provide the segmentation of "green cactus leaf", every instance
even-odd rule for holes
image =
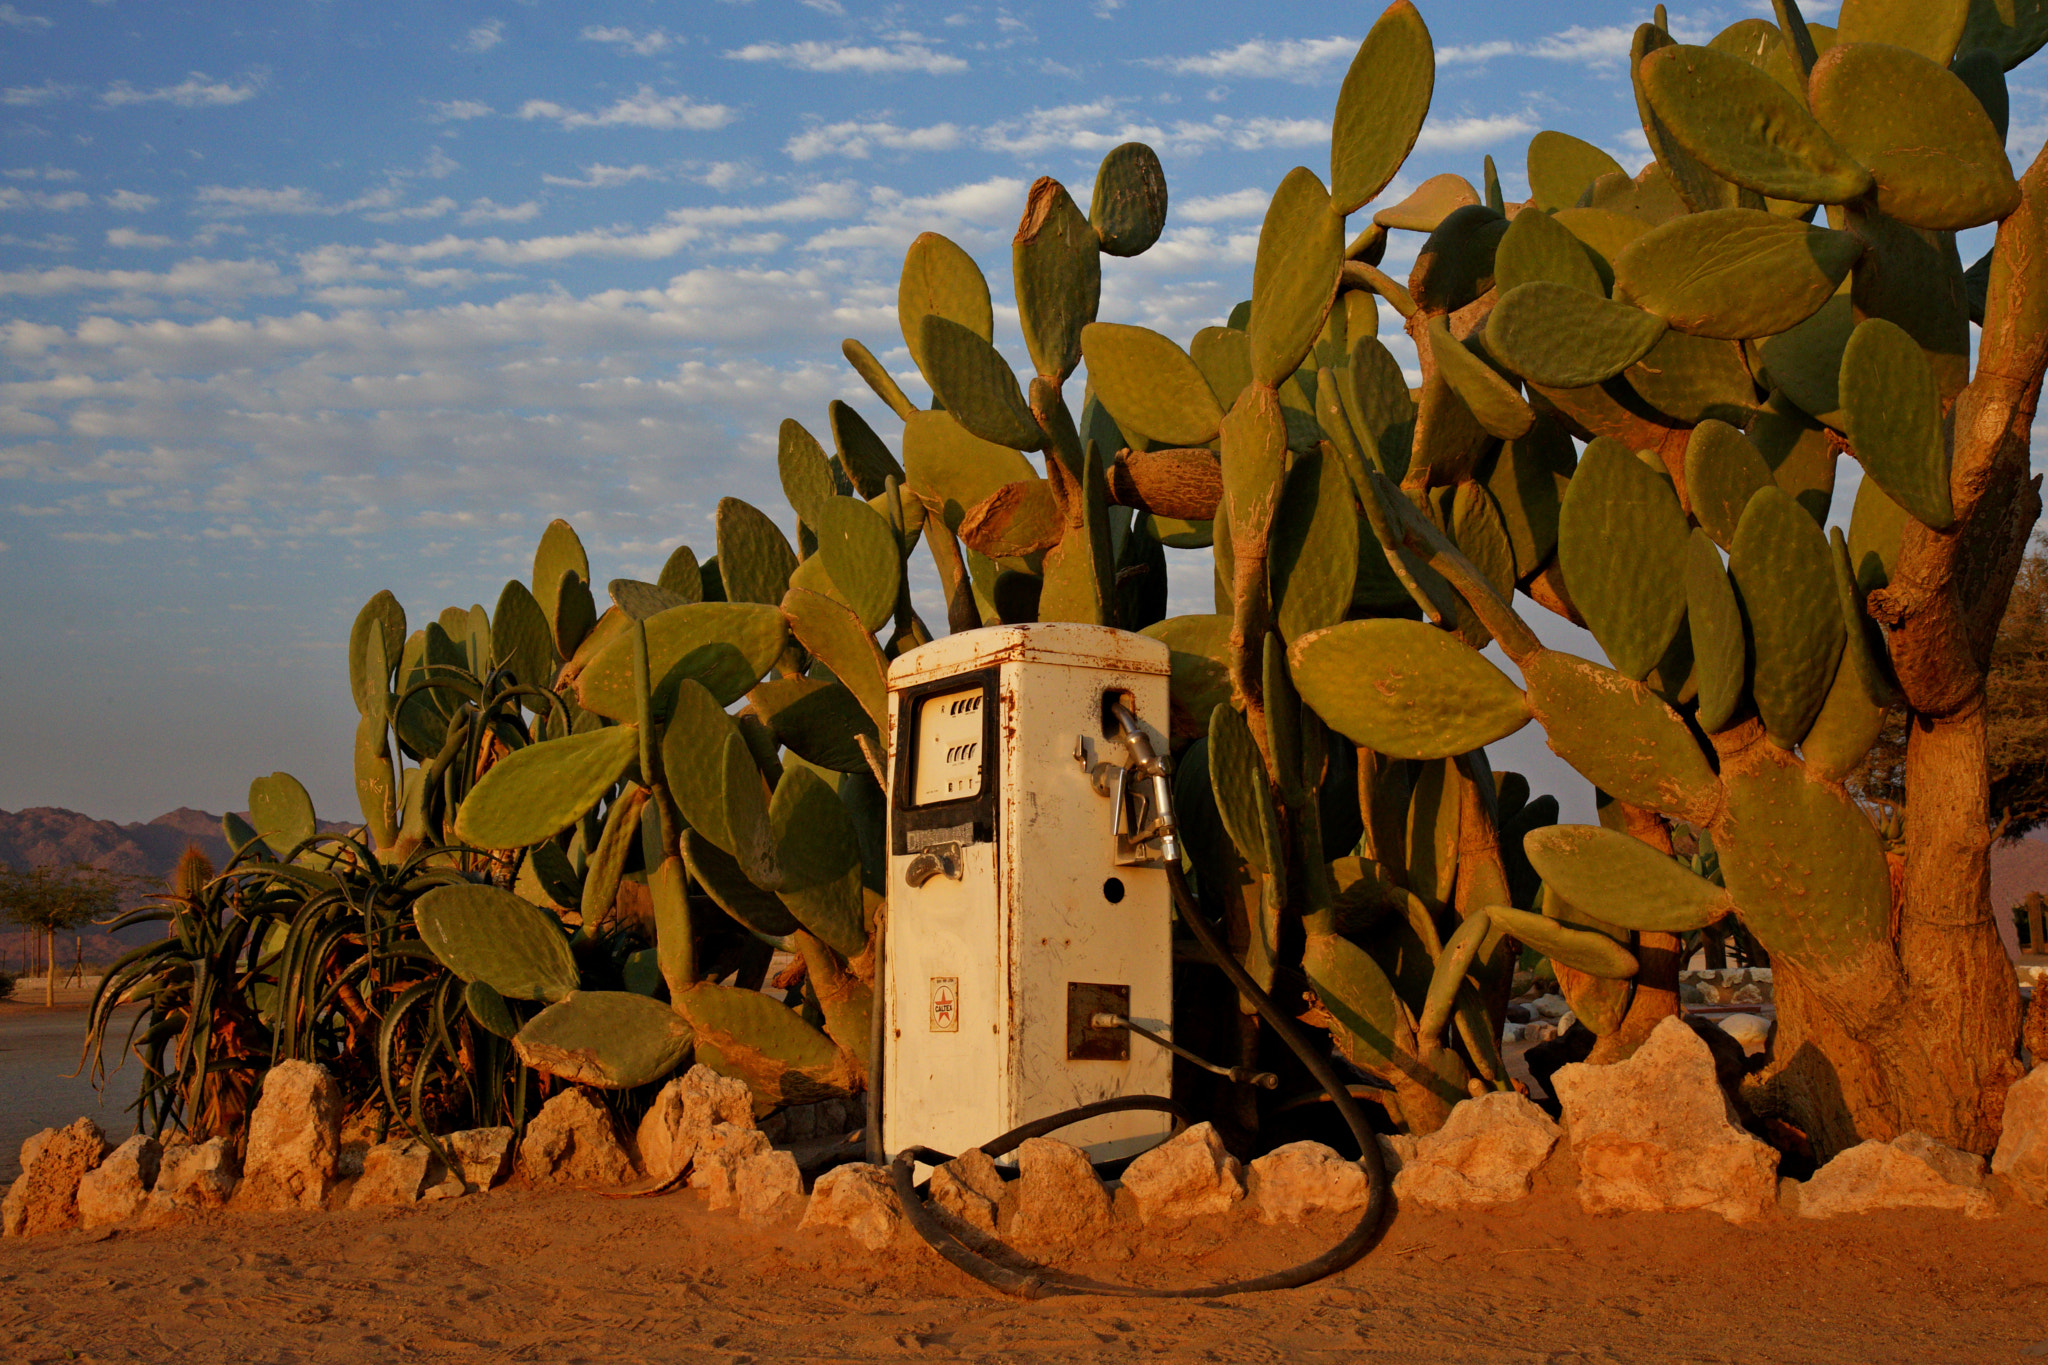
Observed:
[[[1997,221],[2019,206],[2021,195],[1997,127],[1970,88],[1948,70],[1914,51],[1881,43],[1837,44],[1816,63],[1808,84],[1814,117],[1876,180],[1876,208],[1902,222],[1928,230],[1957,231]]]
[[[1167,447],[1203,446],[1216,439],[1222,417],[1225,394],[1206,377],[1209,368],[1198,364],[1172,340],[1147,328],[1095,321],[1082,330],[1081,341],[1095,393],[1121,429]],[[1249,380],[1248,348],[1243,334],[1213,327],[1196,337],[1198,349],[1206,349],[1214,356],[1235,351],[1244,357],[1223,362],[1233,372],[1241,362]],[[1227,399],[1234,403],[1236,390]]]
[[[993,339],[993,308],[986,280],[972,258],[959,245],[936,233],[921,233],[908,249],[899,282],[897,308],[899,327],[914,362],[929,384],[933,375],[923,348],[922,321],[928,315],[937,315],[959,324],[987,342]]]
[[[1525,209],[1510,222],[1495,251],[1493,280],[1495,291],[1503,297],[1525,282],[1541,281],[1568,286],[1605,298],[1612,278],[1603,279],[1589,248],[1550,213]]]
[[[1743,922],[1771,954],[1822,980],[1832,971],[1849,968],[1870,951],[1890,952],[1891,878],[1877,830],[1867,815],[1838,786],[1809,780],[1795,761],[1758,746],[1750,762],[1725,773],[1727,811],[1711,827],[1723,877]]]
[[[1771,471],[1756,447],[1739,431],[1725,422],[1709,419],[1696,426],[1688,439],[1684,467],[1685,484],[1699,527],[1724,550],[1732,544],[1736,524],[1754,492],[1773,483]]]
[[[1647,53],[1637,67],[1643,94],[1655,114],[1684,150],[1721,178],[1769,197],[1806,203],[1843,203],[1869,193],[1874,184],[1870,171],[1779,82],[1738,57],[1704,47],[1674,46]],[[1721,204],[1694,206],[1719,210]]]
[[[1428,989],[1417,1017],[1416,1037],[1427,1045],[1433,1045],[1451,1020],[1457,996],[1465,984],[1479,949],[1492,930],[1492,924],[1484,912],[1466,917],[1445,944],[1434,965]]]
[[[638,761],[638,732],[633,726],[618,726],[529,745],[503,757],[486,772],[462,802],[454,823],[455,836],[466,843],[482,849],[522,848],[553,836],[588,812]]]
[[[1266,771],[1243,713],[1227,706],[1216,709],[1210,717],[1207,749],[1209,770],[1216,808],[1241,857],[1260,874],[1272,875],[1280,864],[1276,813]]]
[[[1844,647],[1844,627],[1836,596],[1827,540],[1817,523],[1788,495],[1772,486],[1758,491],[1742,515],[1731,549],[1729,568],[1749,625],[1754,651],[1752,693],[1769,737],[1784,749],[1796,746],[1819,714]]]
[[[1954,56],[1972,10],[1971,0],[1844,0],[1837,19],[1835,46],[1853,43],[1885,43],[1909,49],[1945,68]]]
[[[556,672],[556,656],[548,622],[537,601],[523,583],[515,579],[507,582],[492,614],[490,655],[492,667],[509,669],[520,684],[531,686],[544,686],[551,682]]]
[[[1378,210],[1372,221],[1378,228],[1431,233],[1451,213],[1463,207],[1482,203],[1479,193],[1462,177],[1452,173],[1443,173],[1426,180],[1401,202]]]
[[[773,844],[768,818],[768,790],[756,761],[737,723],[700,684],[685,680],[676,691],[673,716],[662,737],[662,765],[670,792],[685,822],[733,858],[757,881],[773,878]]]
[[[1629,406],[1652,411],[1662,425],[1684,427],[1712,419],[1747,424],[1756,410],[1758,397],[1743,344],[1667,330],[1649,352],[1620,376],[1639,401]]]
[[[533,847],[527,859],[527,870],[531,871],[539,889],[548,901],[565,909],[580,906],[582,878],[565,852],[553,842],[544,842]]]
[[[797,420],[785,418],[778,431],[778,469],[782,490],[791,507],[805,523],[816,528],[816,510],[837,494],[838,490],[828,461],[818,441]]]
[[[1852,299],[1858,318],[1884,318],[1902,327],[1928,355],[1945,403],[1957,396],[1969,379],[1972,308],[1967,280],[1952,237],[1906,225],[1870,207],[1862,206],[1847,211],[1847,226],[1866,242],[1865,254],[1852,276]],[[1939,287],[1927,287],[1934,280],[1942,281]],[[1973,315],[1982,318],[1981,304]]]
[[[1157,153],[1144,143],[1128,142],[1113,148],[1102,160],[1094,181],[1089,218],[1103,254],[1128,258],[1142,253],[1157,241],[1165,225],[1168,203],[1167,181]]]
[[[856,410],[842,401],[835,400],[827,407],[830,429],[841,466],[861,498],[873,498],[882,494],[890,476],[902,480],[903,470],[882,439]]]
[[[1479,482],[1465,481],[1452,489],[1437,490],[1445,503],[1443,520],[1451,543],[1475,566],[1504,602],[1512,599],[1517,578],[1514,552],[1502,514],[1487,489]]]
[[[1170,645],[1170,729],[1174,749],[1208,734],[1211,713],[1216,705],[1229,703],[1232,693],[1226,662],[1231,619],[1228,615],[1188,615],[1169,618],[1145,627],[1140,633]]]
[[[930,315],[923,322],[924,363],[935,392],[960,425],[980,439],[1016,450],[1039,450],[1046,440],[1008,363],[990,343],[970,329],[939,315]]]
[[[1528,699],[1498,668],[1447,632],[1417,621],[1384,618],[1350,621],[1299,637],[1290,648],[1289,660],[1294,680],[1304,700],[1328,726],[1359,744],[1395,757],[1429,759],[1461,754],[1494,742],[1521,728],[1531,715]]]
[[[1042,553],[1058,543],[1067,530],[1067,523],[1047,480],[1034,477],[1003,486],[968,510],[960,524],[960,537],[970,548],[993,559],[1020,558]]]
[[[679,849],[691,876],[723,911],[751,931],[772,938],[782,938],[802,927],[779,896],[756,886],[735,860],[700,832],[686,828],[681,832]]]
[[[1527,177],[1534,206],[1548,212],[1575,207],[1597,179],[1606,174],[1623,174],[1623,168],[1609,155],[1598,147],[1561,132],[1541,131],[1531,139],[1526,156]]]
[[[2036,52],[2048,39],[2048,4],[2040,0],[1971,0],[1966,24],[1956,50],[1966,54],[1978,48],[1992,52],[2006,71],[2010,71]]]
[[[567,521],[555,518],[545,529],[537,547],[533,564],[532,589],[552,628],[556,628],[558,595],[566,572],[572,572],[587,585],[590,579],[588,558],[580,539]],[[573,649],[561,652],[565,659]]]
[[[1829,780],[1840,780],[1858,765],[1880,736],[1887,710],[1900,698],[1886,663],[1886,648],[1880,631],[1865,613],[1846,541],[1839,528],[1829,528],[1830,548],[1837,598],[1846,631],[1843,658],[1819,717],[1800,745],[1810,770]]]
[[[628,857],[638,845],[641,813],[649,799],[649,789],[637,783],[629,783],[608,809],[600,837],[587,865],[578,906],[584,925],[596,926],[609,916],[616,901]]]
[[[984,440],[966,430],[948,411],[918,412],[906,421],[903,445],[908,484],[928,507],[939,515],[949,529],[957,532],[967,511],[1008,483],[1039,477],[1028,460],[1015,449]]]
[[[1553,649],[1532,656],[1523,666],[1525,686],[1537,720],[1544,726],[1548,747],[1599,788],[1620,800],[1697,823],[1711,819],[1719,801],[1715,775],[1693,734],[1678,715],[1649,688],[1607,668]]]
[[[1744,340],[1776,335],[1809,318],[1833,296],[1864,248],[1859,238],[1752,209],[1731,208],[1687,215],[1653,229],[1627,246],[1614,261],[1617,294],[1664,318],[1676,331],[1725,340]]]
[[[1099,448],[1092,444],[1086,449],[1079,496],[1081,524],[1070,524],[1065,536],[1044,555],[1042,585],[1035,618],[1042,621],[1070,621],[1104,625],[1114,625],[1115,566],[1111,547],[1107,485]]]
[[[1535,415],[1518,391],[1487,362],[1451,334],[1443,316],[1431,318],[1428,330],[1432,355],[1441,374],[1487,434],[1506,440],[1517,439],[1526,434],[1534,423]]]
[[[1498,508],[1511,550],[1516,579],[1526,579],[1540,570],[1556,548],[1558,521],[1562,500],[1578,458],[1570,438],[1551,418],[1540,415],[1529,433],[1521,439],[1504,443],[1496,455],[1476,472]]]
[[[1849,437],[1865,470],[1893,500],[1933,529],[1944,530],[1955,522],[1949,484],[1949,457],[1943,435],[1941,395],[1932,368],[1922,350],[1902,328],[1881,318],[1869,318],[1857,325],[1843,353],[1839,392]]]
[[[1654,224],[1640,217],[1599,208],[1564,208],[1553,215],[1555,222],[1569,231],[1589,253],[1602,280],[1602,293],[1611,293],[1613,276],[1611,263],[1629,244],[1649,230]]]
[[[1691,871],[1684,863],[1628,835],[1596,826],[1557,825],[1531,831],[1523,840],[1523,850],[1548,889],[1564,897],[1573,906],[1625,931],[1688,934],[1719,921],[1734,909],[1734,900],[1723,888]]]
[[[1254,306],[1248,329],[1253,382],[1275,388],[1298,369],[1321,332],[1335,298],[1344,251],[1344,221],[1318,176],[1299,166],[1288,173],[1274,193],[1264,219],[1254,264]]]
[[[1708,45],[1716,50],[1738,57],[1770,75],[1794,95],[1803,98],[1805,90],[1805,78],[1782,31],[1775,23],[1763,18],[1752,18],[1738,21],[1715,36]]]
[[[850,609],[819,594],[795,588],[783,599],[782,610],[790,632],[848,688],[879,731],[888,725],[886,665],[872,635]]]
[[[1842,356],[1856,323],[1850,295],[1835,295],[1809,319],[1778,335],[1759,340],[1754,348],[1757,366],[1764,372],[1770,385],[1782,392],[1799,410],[1838,430],[1846,425],[1838,387]]]
[[[288,773],[279,771],[252,781],[248,790],[250,822],[258,836],[281,856],[317,833],[318,825],[312,801],[302,784]]]
[[[464,1004],[471,1018],[487,1031],[510,1042],[517,1034],[520,1024],[503,997],[486,983],[481,981],[470,981],[465,987],[463,994]]]
[[[1558,554],[1568,593],[1615,668],[1631,679],[1641,680],[1658,664],[1684,617],[1683,563],[1689,526],[1668,478],[1645,464],[1615,440],[1603,437],[1585,448],[1560,510]]]
[[[779,601],[798,559],[784,534],[766,514],[737,498],[725,497],[718,502],[716,517],[719,569],[726,599],[732,603],[772,604]]]
[[[1640,123],[1655,161],[1644,169],[1645,184],[1640,185],[1623,175],[1602,176],[1595,181],[1584,200],[1592,205],[1641,214],[1648,222],[1660,222],[1683,212],[1705,211],[1735,205],[1740,191],[1690,152],[1653,105],[1645,79],[1644,60],[1653,53],[1673,47],[1674,40],[1659,22],[1638,25],[1632,40],[1629,60],[1634,98]],[[1651,194],[1645,194],[1651,183],[1656,187]]]
[[[907,421],[914,412],[918,411],[878,359],[858,340],[847,338],[842,343],[842,353],[875,394],[901,418]]]
[[[598,617],[596,606],[587,580],[572,568],[565,569],[549,599],[555,605],[551,619],[553,648],[562,659],[573,658],[585,639],[590,635]]]
[[[390,590],[381,590],[365,603],[352,626],[349,647],[350,685],[360,716],[382,716],[388,708],[393,669],[402,658],[407,634],[405,612]],[[380,666],[372,667],[372,641],[378,646]]]
[[[1365,338],[1352,345],[1348,382],[1339,384],[1350,426],[1364,453],[1386,477],[1398,483],[1405,475],[1410,460],[1417,409],[1397,360],[1383,343],[1374,338]]]
[[[1540,914],[1498,906],[1487,909],[1483,916],[1498,932],[1507,933],[1558,964],[1606,980],[1627,980],[1637,974],[1638,962],[1636,956],[1610,936],[1595,930],[1569,926]]]
[[[473,883],[458,883],[431,888],[414,901],[413,916],[423,941],[445,967],[466,982],[483,982],[505,998],[553,1002],[565,998],[578,987],[579,975],[562,926],[555,918],[509,892]]]
[[[1358,574],[1361,524],[1351,482],[1341,462],[1319,453],[1300,456],[1288,473],[1273,528],[1270,552],[1271,594],[1276,606],[1275,618],[1282,637],[1289,641],[1342,620],[1351,603]]]
[[[1497,248],[1509,227],[1502,213],[1486,205],[1471,205],[1454,210],[1432,231],[1420,251],[1409,280],[1413,306],[1425,313],[1458,311],[1493,289]]]
[[[1396,0],[1380,16],[1361,45],[1340,88],[1332,126],[1331,183],[1335,211],[1340,219],[1375,199],[1398,172],[1414,146],[1427,115],[1433,91],[1435,68],[1433,43],[1423,19],[1411,0]]]
[[[388,730],[383,717],[366,715],[359,718],[353,752],[353,776],[358,802],[372,847],[378,849],[390,848],[396,840],[397,830],[396,790],[390,758]]]
[[[846,1097],[860,1087],[861,1071],[854,1056],[772,997],[753,990],[700,982],[675,1002],[694,1030],[699,1059],[717,1071],[747,1083],[759,1110]]]
[[[880,749],[875,725],[846,686],[830,678],[784,678],[762,682],[749,694],[750,700],[780,742],[807,761],[838,772],[863,773],[869,770],[856,738],[863,734]]]
[[[696,603],[704,600],[702,573],[693,550],[687,545],[681,545],[667,558],[656,584],[685,603]]]
[[[858,956],[866,947],[867,935],[863,919],[860,852],[852,823],[834,788],[809,767],[794,764],[786,769],[768,806],[768,819],[775,849],[775,890],[804,928],[847,957]]]
[[[677,687],[685,680],[694,680],[707,688],[723,707],[744,696],[778,659],[788,641],[779,609],[750,601],[687,604],[670,608],[646,619],[652,701],[657,718],[669,714]],[[633,643],[629,631],[616,633],[583,667],[575,682],[576,701],[583,709],[621,722],[638,717],[632,682]]]
[[[1221,464],[1224,492],[1219,514],[1228,518],[1231,540],[1249,543],[1266,537],[1282,486],[1287,451],[1285,418],[1276,392],[1256,385],[1247,389],[1224,419],[1221,434]]]
[[[1698,690],[1697,722],[1703,730],[1713,734],[1728,727],[1742,701],[1747,677],[1747,646],[1740,608],[1718,552],[1705,530],[1696,527],[1691,534],[1685,572],[1688,618]]]
[[[628,1089],[652,1083],[674,1072],[691,1049],[693,1036],[689,1022],[661,1001],[630,991],[576,991],[537,1013],[513,1037],[514,1050],[527,1066],[565,1081],[606,1089]]]
[[[1484,331],[1488,350],[1522,378],[1547,387],[1569,389],[1601,383],[1643,358],[1666,330],[1665,318],[1624,303],[1615,302],[1570,285],[1534,280],[1520,285],[1502,297],[1489,315]]]
[[[1331,934],[1310,934],[1304,943],[1302,966],[1317,997],[1337,1023],[1339,1047],[1349,1062],[1370,1069],[1389,1067],[1405,1050],[1397,1040],[1405,1040],[1408,1032],[1393,982],[1370,954],[1350,940]]]
[[[1023,217],[1012,244],[1013,280],[1019,317],[1028,352],[1039,375],[1062,385],[1081,360],[1080,331],[1094,320],[1099,299],[1101,268],[1100,238],[1062,184],[1050,177],[1040,177],[1030,188]]]
[[[1206,327],[1196,332],[1191,340],[1188,354],[1208,385],[1218,412],[1227,412],[1252,379],[1248,334],[1241,329],[1225,327]],[[1091,362],[1091,382],[1097,382],[1095,368]],[[1084,335],[1084,352],[1088,343]]]
[[[1426,378],[1418,402],[1410,469],[1427,470],[1429,483],[1451,484],[1466,478],[1489,445],[1489,434],[1438,364]]]
[[[669,609],[688,604],[683,598],[664,589],[658,585],[630,579],[614,579],[608,586],[608,593],[615,605],[631,620],[642,621]]]
[[[899,539],[887,520],[867,504],[854,498],[831,497],[818,508],[815,528],[819,537],[819,552],[831,579],[870,631],[880,629],[893,615],[902,585],[902,564]]]
[[[1852,510],[1847,541],[1849,558],[1859,593],[1865,596],[1889,584],[1897,563],[1903,532],[1912,515],[1882,490],[1873,478],[1861,481]]]
[[[1836,471],[1837,443],[1833,435],[1780,394],[1775,393],[1750,423],[1747,435],[1771,467],[1775,484],[1795,499],[1819,524],[1829,517]]]

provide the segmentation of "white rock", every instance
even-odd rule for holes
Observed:
[[[731,1123],[717,1123],[697,1143],[688,1178],[688,1188],[705,1192],[711,1209],[731,1207],[738,1201],[737,1178],[742,1163],[771,1151],[769,1138],[749,1123],[745,1127]]]
[[[79,1181],[77,1203],[83,1226],[88,1229],[127,1221],[141,1208],[158,1176],[163,1151],[156,1139],[142,1134],[131,1137]]]
[[[1418,1139],[1413,1157],[1405,1160],[1392,1186],[1401,1203],[1440,1207],[1500,1203],[1522,1198],[1530,1192],[1532,1175],[1548,1157],[1562,1135],[1559,1129],[1537,1105],[1516,1092],[1491,1092],[1455,1105],[1443,1127]]]
[[[1924,1134],[1909,1132],[1887,1142],[1871,1140],[1839,1153],[1802,1186],[1797,1208],[1801,1217],[1817,1219],[1890,1208],[1921,1207],[1958,1211],[1976,1219],[1994,1215],[1996,1202],[1984,1185],[1985,1159],[1942,1145]]]
[[[619,1140],[611,1113],[579,1090],[570,1087],[551,1097],[528,1126],[518,1154],[520,1173],[530,1182],[593,1185],[619,1185],[635,1178],[634,1162]]]
[[[430,1149],[418,1140],[388,1141],[371,1147],[365,1155],[363,1171],[349,1195],[346,1207],[353,1209],[368,1207],[412,1204],[419,1201],[437,1164]]]
[[[2018,1192],[2036,1204],[2048,1205],[2048,1062],[2041,1063],[2007,1091],[2002,1134],[1991,1161],[1991,1170],[2009,1181]],[[2037,999],[2034,1008],[2043,1008]]]
[[[11,1236],[34,1235],[77,1227],[80,1222],[77,1194],[81,1180],[101,1162],[109,1150],[104,1134],[90,1118],[82,1117],[61,1129],[42,1130],[25,1141],[20,1152],[23,1170],[0,1205],[0,1232]]]
[[[1084,1151],[1051,1138],[1027,1139],[1016,1151],[1021,1174],[1017,1191],[1018,1216],[1012,1233],[1017,1240],[1042,1246],[1070,1248],[1084,1246],[1106,1233],[1111,1226],[1112,1201]]]
[[[135,1221],[150,1225],[172,1221],[193,1212],[226,1206],[236,1183],[235,1162],[223,1138],[214,1138],[199,1144],[176,1144],[163,1148],[157,1178]]]
[[[1522,1040],[1525,1026],[1520,1023],[1508,1022],[1503,1025],[1502,1043],[1514,1043]]]
[[[1561,1037],[1573,1027],[1577,1022],[1575,1013],[1568,1011],[1557,1019],[1556,1034]]]
[[[994,1234],[997,1226],[997,1211],[1004,1192],[1004,1182],[993,1160],[977,1147],[934,1169],[929,1186],[929,1202],[939,1210],[984,1233]]]
[[[234,1206],[243,1210],[278,1211],[321,1209],[338,1176],[342,1100],[337,1083],[322,1065],[303,1061],[284,1061],[265,1072],[259,1097],[250,1117],[241,1183],[235,1191]]]
[[[1139,1156],[1125,1169],[1121,1187],[1132,1194],[1142,1221],[1179,1220],[1230,1211],[1245,1195],[1241,1164],[1228,1153],[1211,1123],[1205,1122],[1193,1126],[1165,1143]]]
[[[685,1075],[667,1082],[639,1124],[636,1140],[640,1165],[648,1176],[665,1180],[684,1170],[694,1156],[699,1142],[720,1123],[753,1128],[752,1095],[744,1082],[718,1074],[700,1062]]]
[[[1772,1025],[1768,1019],[1756,1014],[1733,1014],[1718,1020],[1718,1026],[1741,1044],[1745,1053],[1751,1057],[1763,1055],[1768,1047]]]
[[[450,1174],[458,1177],[468,1190],[487,1191],[507,1176],[510,1172],[514,1131],[508,1126],[457,1131],[441,1137],[440,1141],[456,1168]]]
[[[1579,1169],[1579,1199],[1587,1213],[1706,1210],[1737,1221],[1759,1218],[1775,1206],[1777,1152],[1743,1131],[1717,1082],[1712,1052],[1683,1020],[1673,1016],[1662,1021],[1632,1058],[1611,1065],[1571,1064],[1560,1068],[1552,1080]]]
[[[1558,994],[1546,994],[1531,1002],[1531,1007],[1538,1016],[1545,1019],[1555,1020],[1561,1017],[1569,1011],[1569,1005],[1563,996]]]
[[[886,1167],[854,1164],[836,1168],[821,1176],[815,1184],[801,1228],[840,1228],[869,1251],[877,1251],[889,1246],[905,1221]]]
[[[767,1150],[740,1161],[733,1179],[734,1191],[741,1215],[748,1222],[767,1223],[780,1221],[801,1211],[804,1197],[801,1172],[792,1153],[782,1150]]]
[[[1320,1142],[1300,1141],[1281,1146],[1249,1164],[1249,1193],[1262,1221],[1269,1223],[1297,1222],[1312,1212],[1347,1212],[1365,1207],[1370,1194],[1369,1182],[1363,1168]],[[1398,1167],[1398,1149],[1390,1153],[1384,1137],[1381,1150],[1389,1154],[1389,1173]]]

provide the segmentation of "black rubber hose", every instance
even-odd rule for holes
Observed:
[[[1335,1069],[1238,963],[1196,904],[1178,866],[1165,868],[1174,902],[1199,943],[1330,1096],[1359,1145],[1369,1187],[1367,1206],[1358,1223],[1344,1239],[1315,1259],[1268,1275],[1213,1285],[1163,1289],[1100,1283],[1041,1267],[1028,1273],[1003,1266],[963,1244],[917,1195],[914,1167],[920,1162],[937,1167],[953,1157],[917,1146],[897,1154],[890,1166],[892,1184],[913,1227],[936,1252],[966,1273],[1009,1294],[1035,1299],[1064,1293],[1146,1298],[1203,1298],[1298,1287],[1327,1276],[1352,1264],[1380,1239],[1388,1206],[1388,1179],[1382,1152],[1364,1113]],[[1172,1101],[1153,1096],[1127,1096],[1086,1105],[1028,1123],[981,1148],[991,1157],[1005,1154],[1024,1141],[1101,1114],[1137,1109],[1158,1109],[1184,1120],[1186,1116]]]

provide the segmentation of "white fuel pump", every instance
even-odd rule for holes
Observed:
[[[1171,1036],[1171,897],[1162,859],[1179,854],[1153,825],[1157,799],[1145,779],[1134,773],[1116,708],[1163,754],[1167,748],[1169,650],[1164,643],[1123,631],[1068,622],[983,628],[946,637],[898,657],[890,667],[889,907],[884,955],[883,1140],[889,1153],[915,1146],[956,1153],[1028,1121],[1103,1099],[1170,1092],[1172,1057],[1123,1026]],[[1141,1151],[1167,1134],[1168,1118],[1158,1112],[1124,1112],[1091,1118],[1060,1134],[1101,1162]]]

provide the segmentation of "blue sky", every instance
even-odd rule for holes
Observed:
[[[1293,164],[1325,170],[1335,87],[1377,8],[1146,3],[869,5],[825,0],[567,5],[555,0],[449,5],[13,0],[0,6],[0,564],[1,808],[58,804],[117,819],[145,819],[176,805],[239,806],[249,777],[281,766],[305,779],[325,813],[353,818],[344,640],[358,605],[389,586],[420,622],[446,604],[492,603],[552,516],[570,517],[591,549],[595,577],[650,576],[679,541],[710,554],[715,501],[732,493],[786,516],[774,479],[774,429],[788,415],[823,433],[826,402],[845,397],[889,436],[895,424],[838,357],[841,337],[861,337],[921,395],[892,313],[902,250],[923,229],[947,233],[981,260],[997,295],[999,344],[1023,364],[1007,287],[1008,242],[1032,177],[1056,175],[1083,201],[1102,152],[1136,138],[1160,151],[1173,193],[1167,235],[1146,257],[1106,263],[1102,315],[1186,337],[1244,296],[1264,197]],[[1487,152],[1518,199],[1527,138],[1550,126],[1602,143],[1632,169],[1647,159],[1623,67],[1636,6],[1426,3],[1440,55],[1434,111],[1392,198],[1444,169],[1477,181]],[[2015,90],[2014,162],[2039,145],[2042,103],[2024,72]],[[1730,4],[1674,13],[1679,36],[1696,40],[1767,5]],[[1178,573],[1175,610],[1207,610],[1206,573],[1193,563]],[[1417,240],[1389,254],[1404,275]]]

